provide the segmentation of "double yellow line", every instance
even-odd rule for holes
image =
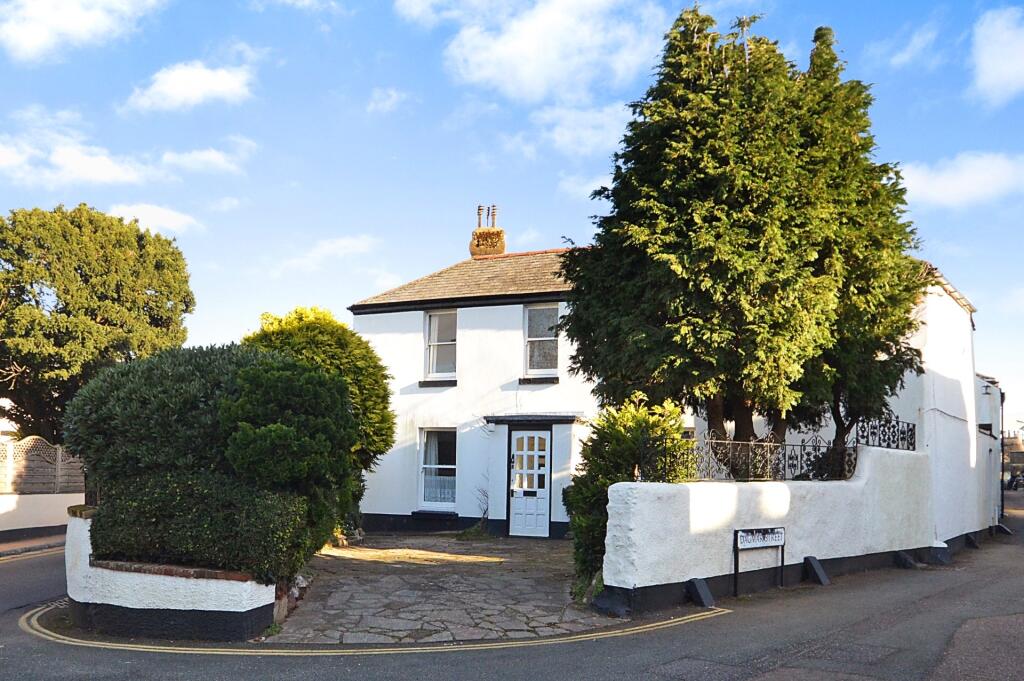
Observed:
[[[83,647],[139,652],[204,655],[289,657],[296,656],[347,656],[415,654],[480,651],[555,645],[623,637],[667,629],[708,619],[731,612],[722,608],[713,608],[691,615],[620,628],[549,638],[468,643],[445,643],[429,645],[401,645],[371,648],[322,648],[242,647],[234,648],[138,644],[95,641],[63,635],[45,628],[38,620],[41,616],[57,606],[54,602],[29,611],[19,619],[19,627],[25,632],[53,642]]]
[[[2,564],[35,558],[48,556],[63,553],[64,549],[62,546],[53,548],[16,554],[4,557],[0,557],[0,564]]]

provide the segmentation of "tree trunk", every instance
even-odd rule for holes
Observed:
[[[737,442],[749,442],[757,437],[753,423],[753,410],[749,402],[745,400],[739,400],[734,410],[735,428],[733,439]]]
[[[726,439],[726,434],[724,416],[724,402],[723,397],[719,394],[707,400],[706,405],[709,439]]]

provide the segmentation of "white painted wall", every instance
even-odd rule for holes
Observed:
[[[84,493],[69,493],[67,494],[0,494],[0,531],[47,527],[64,525],[67,520],[67,508],[72,505],[84,504]]]
[[[932,546],[934,535],[930,490],[931,465],[927,454],[861,447],[856,475],[849,481],[823,482],[800,481],[774,482],[618,483],[609,488],[609,516],[603,572],[604,584],[630,588],[682,582],[692,578],[708,578],[732,573],[733,529],[782,526],[786,528],[786,564],[801,563],[808,554],[824,559]],[[778,549],[760,549],[741,552],[741,571],[778,566]]]
[[[556,413],[592,417],[598,408],[589,383],[569,374],[570,342],[560,337],[558,384],[518,385],[525,373],[523,305],[459,308],[457,320],[457,386],[449,388],[419,388],[418,382],[425,379],[424,311],[355,315],[353,328],[372,344],[391,374],[392,407],[396,415],[396,440],[394,448],[381,458],[375,471],[369,474],[361,510],[365,513],[408,514],[419,509],[420,431],[426,428],[456,428],[457,432],[456,512],[462,516],[479,517],[478,489],[487,488],[492,519],[505,519],[507,448],[507,427],[486,425],[483,418],[490,415]],[[561,490],[571,475],[570,460],[578,451],[570,426],[554,426],[552,521],[567,520],[561,504]]]
[[[91,520],[69,517],[65,514],[68,526],[65,548],[65,558],[68,596],[81,603],[99,603],[141,609],[202,610],[244,612],[273,603],[275,599],[275,587],[251,582],[209,579],[198,579],[116,571],[89,566],[89,558],[92,552],[90,537]]]

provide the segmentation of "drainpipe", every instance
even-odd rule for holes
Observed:
[[[1001,472],[1000,481],[1000,512],[999,516],[1000,520],[1005,516],[1005,489],[1006,485],[1005,480],[1005,430],[1004,415],[1005,391],[1000,387],[1000,468]]]

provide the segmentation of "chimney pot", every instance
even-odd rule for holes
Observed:
[[[481,226],[481,220],[484,209],[483,205],[478,205],[477,218],[477,228],[473,231],[469,247],[471,256],[498,255],[505,254],[505,235],[503,230],[497,226],[497,206],[493,204],[487,208],[487,226]]]

